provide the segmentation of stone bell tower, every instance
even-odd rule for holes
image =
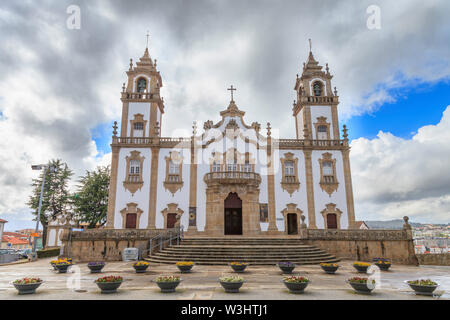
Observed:
[[[164,113],[164,101],[160,94],[160,89],[163,85],[160,73],[156,68],[156,61],[151,60],[147,46],[144,54],[136,64],[136,66],[133,65],[133,61],[131,58],[129,69],[127,72],[128,80],[127,84],[123,84],[121,96],[121,100],[123,104],[120,137],[132,137],[134,138],[160,136],[161,129],[162,114]]]
[[[328,63],[324,72],[317,61],[316,61],[311,50],[310,50],[307,62],[303,64],[303,69],[301,77],[297,76],[294,89],[297,95],[297,101],[294,101],[293,109],[293,113],[296,123],[296,133],[297,139],[330,140],[340,140],[337,107],[339,103],[339,99],[336,89],[332,90],[331,79],[334,77],[329,73]]]

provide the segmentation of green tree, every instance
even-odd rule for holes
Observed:
[[[32,210],[37,219],[40,195],[43,176],[45,173],[45,182],[42,199],[42,203],[40,221],[43,227],[43,244],[46,244],[47,229],[49,220],[53,220],[57,216],[65,211],[67,205],[70,201],[70,195],[68,189],[68,184],[73,173],[68,167],[68,165],[60,159],[53,159],[48,162],[47,166],[40,174],[39,178],[32,180],[32,184],[33,190],[31,195],[27,204]],[[55,170],[48,170],[51,166]]]
[[[85,176],[80,177],[78,190],[72,198],[73,200],[74,212],[79,221],[88,223],[88,228],[94,228],[98,225],[103,225],[106,223],[109,189],[110,173],[110,169],[109,165],[104,167],[97,167],[96,170],[86,172]]]

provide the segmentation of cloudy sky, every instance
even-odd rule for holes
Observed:
[[[30,170],[30,164],[45,162],[52,158],[62,158],[78,174],[110,161],[111,122],[120,120],[120,91],[130,59],[142,56],[146,43],[146,32],[150,32],[150,55],[157,60],[163,79],[166,112],[162,124],[162,134],[166,136],[182,136],[190,134],[192,121],[220,120],[218,112],[227,106],[229,95],[226,89],[232,84],[238,88],[235,99],[239,107],[246,112],[247,123],[271,121],[273,128],[279,128],[283,137],[295,137],[295,127],[291,112],[296,74],[300,72],[309,50],[308,39],[312,39],[314,56],[323,65],[328,63],[340,96],[340,125],[348,124],[352,141],[351,159],[357,219],[383,220],[410,216],[412,221],[450,223],[450,45],[449,0],[347,1],[272,1],[266,0],[212,1],[191,0],[151,1],[25,1],[3,0],[0,6],[0,197],[0,217],[9,221],[7,230],[33,226],[26,202],[30,193],[30,181],[38,173]],[[67,8],[71,5],[80,6],[81,29],[67,29]],[[368,29],[367,22],[371,15],[366,11],[371,4],[380,7],[380,29]]]

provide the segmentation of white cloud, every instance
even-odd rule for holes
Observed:
[[[441,121],[436,125],[428,125],[420,128],[412,138],[407,140],[380,131],[377,138],[371,140],[360,138],[352,141],[351,162],[357,215],[359,219],[383,219],[400,218],[406,214],[414,221],[450,223],[450,142],[450,105],[444,111]]]

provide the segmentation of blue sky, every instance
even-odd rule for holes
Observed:
[[[388,132],[405,139],[411,138],[417,131],[417,129],[425,125],[436,124],[440,121],[443,112],[450,102],[450,84],[447,80],[432,84],[423,84],[415,86],[411,86],[389,91],[390,94],[396,98],[395,102],[383,104],[374,112],[352,117],[346,121],[349,131],[349,137],[351,140],[363,137],[369,139],[375,138],[379,131]]]

